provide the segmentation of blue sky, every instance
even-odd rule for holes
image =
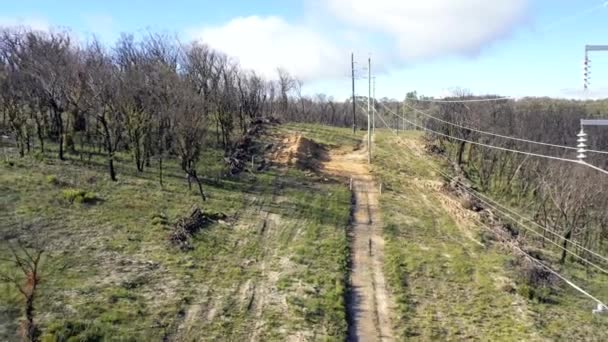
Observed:
[[[354,51],[360,70],[371,52],[376,83],[376,97],[402,98],[407,91],[416,90],[422,94],[436,96],[448,95],[453,88],[465,88],[476,94],[495,93],[508,96],[527,96],[582,97],[582,64],[585,44],[608,44],[608,10],[603,1],[545,0],[428,0],[422,1],[374,0],[196,1],[60,1],[25,0],[21,1],[0,1],[0,25],[26,24],[41,29],[68,27],[81,39],[94,33],[110,44],[123,32],[140,33],[148,29],[179,34],[183,40],[200,39],[238,59],[245,67],[254,69],[270,78],[278,65],[304,80],[304,93],[324,92],[341,100],[350,93],[350,51]],[[593,76],[587,97],[608,97],[608,52],[591,54]],[[358,94],[367,92],[365,79],[357,82]]]

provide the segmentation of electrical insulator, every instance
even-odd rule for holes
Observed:
[[[583,68],[584,84],[584,88],[585,90],[589,88],[588,87],[590,83],[590,78],[591,73],[590,66],[590,61],[587,55],[585,58],[583,64]]]
[[[581,130],[577,135],[578,139],[577,140],[578,144],[577,146],[577,150],[578,156],[577,154],[577,159],[582,162],[586,157],[585,153],[586,151],[587,134],[584,131],[582,127]]]

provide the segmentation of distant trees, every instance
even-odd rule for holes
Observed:
[[[580,165],[545,159],[467,144],[451,138],[430,134],[430,138],[445,146],[450,156],[482,190],[503,198],[511,199],[545,228],[555,234],[543,234],[563,248],[560,262],[565,262],[569,250],[579,248],[572,245],[572,241],[586,248],[605,250],[604,244],[608,235],[607,225],[608,219],[608,179],[605,175]],[[434,103],[426,109],[434,116],[455,124],[493,133],[559,145],[575,147],[580,118],[591,118],[608,111],[608,103],[599,101],[589,102],[529,98],[516,101],[501,100],[497,101],[458,103]],[[549,146],[535,145],[480,133],[428,118],[424,123],[432,129],[454,137],[510,149],[572,159],[576,158],[576,151]],[[594,149],[608,150],[608,132],[595,131],[590,136],[590,144]],[[588,152],[588,161],[604,168],[608,167],[608,161],[601,155]],[[588,255],[585,250],[575,250],[578,255]],[[463,99],[461,95],[453,100]]]
[[[0,28],[0,130],[10,133],[16,142],[19,154],[23,157],[35,147],[42,153],[51,141],[60,161],[70,155],[91,154],[93,148],[106,155],[109,177],[117,180],[115,161],[118,152],[129,152],[137,171],[142,172],[156,161],[161,187],[163,182],[163,159],[172,155],[181,158],[183,172],[199,186],[201,197],[205,198],[196,165],[200,155],[212,138],[229,155],[252,121],[263,116],[275,116],[287,121],[316,122],[347,126],[352,125],[352,116],[347,103],[337,102],[322,94],[312,97],[302,94],[303,84],[283,69],[277,69],[276,80],[266,80],[255,72],[243,69],[228,56],[198,42],[184,44],[165,34],[149,33],[138,39],[131,35],[122,35],[113,47],[105,46],[94,38],[84,45],[74,41],[67,32],[43,32],[20,28]]]

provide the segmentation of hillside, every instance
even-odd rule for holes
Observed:
[[[35,304],[36,319],[45,341],[63,341],[70,337],[86,341],[114,339],[135,341],[186,340],[272,341],[343,340],[348,337],[369,340],[606,340],[608,317],[590,314],[595,304],[559,280],[539,289],[526,282],[522,259],[479,222],[479,214],[467,209],[459,198],[445,190],[445,179],[433,169],[449,172],[444,159],[427,153],[421,133],[410,131],[397,136],[390,131],[378,129],[374,138],[373,163],[368,168],[362,131],[354,136],[350,130],[314,125],[290,124],[269,127],[254,143],[255,165],[237,176],[228,176],[221,149],[206,149],[198,166],[209,199],[203,203],[196,187],[189,189],[176,160],[166,160],[165,183],[160,187],[154,165],[139,173],[126,153],[117,156],[118,182],[109,181],[102,156],[92,152],[90,161],[68,153],[66,162],[55,160],[52,146],[47,155],[19,157],[5,154],[0,169],[0,232],[6,241],[23,241],[28,249],[43,245],[42,274]],[[22,297],[11,283],[0,284],[0,340],[15,340],[22,314]],[[180,248],[168,241],[174,226],[197,206],[211,219],[188,240],[188,248]],[[608,297],[608,278],[572,263],[560,271],[601,298]],[[0,249],[1,273],[19,276],[8,248]],[[553,262],[557,255],[540,249],[547,262]],[[352,176],[353,196],[348,188]]]
[[[343,339],[347,330],[343,298],[347,259],[346,229],[349,219],[350,195],[346,187],[309,170],[278,164],[262,172],[244,172],[238,177],[210,177],[225,171],[221,151],[208,150],[199,165],[200,173],[206,175],[204,187],[209,199],[203,202],[195,189],[190,190],[175,161],[167,162],[164,187],[160,187],[153,167],[140,174],[132,168],[128,155],[120,155],[118,161],[119,181],[110,182],[101,156],[95,155],[89,163],[71,155],[65,163],[44,155],[37,158],[9,156],[0,168],[0,233],[6,238],[40,242],[44,247],[41,283],[35,305],[36,315],[45,340],[64,340],[69,337],[85,340],[116,338],[123,340],[226,340]],[[176,220],[189,214],[192,206],[200,206],[205,212],[226,214],[226,218],[212,223],[193,236],[191,250],[183,251],[169,243],[168,236]],[[0,287],[0,340],[15,340],[23,299],[12,285],[3,283]],[[258,142],[259,146],[281,145],[283,136],[289,136],[297,127],[275,128]],[[2,270],[16,275],[8,247],[2,247]],[[68,197],[75,188],[98,200],[71,203]],[[336,144],[349,145],[350,139],[326,135]]]

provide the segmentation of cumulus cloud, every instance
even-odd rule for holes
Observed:
[[[271,16],[265,17],[251,16],[235,18],[221,26],[190,30],[190,35],[198,39],[238,60],[243,67],[255,70],[268,78],[275,78],[277,74],[277,68],[283,68],[291,74],[303,80],[311,80],[342,75],[346,74],[348,55],[343,55],[342,50],[322,34],[304,25],[291,24],[279,17]]]
[[[476,53],[484,46],[508,35],[516,24],[520,23],[526,16],[529,0],[427,0],[423,1],[383,0],[326,0],[330,11],[343,22],[364,30],[370,30],[385,35],[395,43],[402,61],[436,57],[451,54],[469,54]]]
[[[275,16],[261,17],[257,16],[239,17],[221,25],[190,30],[190,35],[239,60],[244,67],[253,69],[269,77],[276,77],[276,67],[282,67],[302,80],[319,80],[348,76],[349,56],[352,50],[362,59],[372,53],[375,73],[386,71],[389,67],[398,67],[424,59],[458,55],[472,56],[488,45],[509,35],[517,25],[525,19],[530,0],[427,0],[423,1],[405,0],[303,0],[315,5],[309,16],[314,24],[295,24]]]

